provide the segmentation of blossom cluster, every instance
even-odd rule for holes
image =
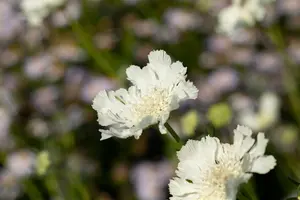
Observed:
[[[159,124],[159,129],[162,134],[172,131],[164,126],[168,119],[171,111],[177,109],[182,101],[188,99],[196,99],[198,91],[191,81],[185,81],[187,69],[179,62],[172,63],[169,55],[163,50],[149,52],[149,63],[143,68],[135,66],[130,66],[126,71],[128,80],[133,84],[128,90],[122,89],[115,91],[100,91],[95,98],[92,105],[98,114],[98,121],[101,126],[108,127],[108,129],[99,129],[102,133],[102,140],[112,137],[126,138],[133,135],[137,140],[145,128],[154,124]],[[253,173],[265,174],[275,167],[276,161],[273,156],[264,156],[268,141],[265,137],[264,133],[258,133],[256,140],[252,138],[252,130],[244,126],[238,126],[234,131],[233,144],[221,143],[217,137],[206,136],[199,141],[193,140],[189,140],[178,153],[179,163],[175,178],[170,181],[169,187],[172,200],[188,200],[192,199],[207,200],[235,200],[237,195],[238,189],[241,184],[247,182],[251,177]]]
[[[220,12],[218,17],[219,19],[219,24],[218,31],[226,33],[231,36],[235,36],[238,33],[239,29],[248,26],[252,26],[258,21],[262,21],[264,18],[266,14],[266,7],[264,6],[275,0],[232,0],[232,4],[226,8],[225,8]]]
[[[45,0],[41,1],[31,0],[22,0],[21,7],[28,21],[31,25],[36,26],[41,25],[41,22],[42,24],[44,18],[45,18],[50,14],[51,10],[52,10],[62,5],[67,0]]]
[[[93,199],[118,199],[109,189],[111,181],[103,181],[109,173],[113,182],[120,183],[120,197],[132,198],[135,194],[138,200],[157,200],[166,199],[165,188],[169,182],[170,199],[235,199],[242,186],[254,173],[265,174],[276,166],[276,161],[273,156],[264,155],[269,138],[277,151],[282,151],[287,159],[296,151],[299,140],[298,128],[292,120],[281,120],[282,110],[286,119],[290,119],[291,109],[282,108],[286,101],[280,98],[284,87],[281,82],[284,62],[272,48],[255,49],[265,44],[254,25],[260,22],[263,27],[282,19],[282,30],[299,30],[299,5],[296,0],[279,0],[270,7],[271,12],[266,11],[271,0],[231,0],[199,1],[182,0],[170,5],[162,3],[159,12],[151,13],[153,2],[140,0],[123,0],[124,8],[119,0],[116,13],[114,1],[93,0],[91,6],[84,0],[1,0],[0,5],[1,14],[0,19],[0,139],[1,160],[0,175],[0,199],[18,199],[28,195],[27,180],[31,179],[44,196],[49,196],[53,199],[65,199],[54,186],[63,182],[63,193],[70,189],[75,191],[80,184],[74,179],[69,182],[62,174],[78,176],[83,179],[82,190],[87,189]],[[162,134],[175,130],[185,144],[178,153],[179,161],[176,174],[172,161],[163,157],[170,154],[172,141],[166,140],[167,136],[155,134],[157,124]],[[123,150],[130,146],[130,151],[119,153],[132,154],[144,160],[136,162],[111,158],[117,148],[106,149],[106,144],[113,144],[117,141]],[[293,61],[300,64],[299,41],[295,34],[288,35],[287,50]],[[97,121],[90,120],[93,112],[90,106],[93,102],[101,128],[102,139],[115,138],[100,144],[90,137],[100,138],[97,134],[89,134],[97,129],[84,129]],[[131,58],[141,66],[130,66],[126,71],[129,88],[117,89],[124,82],[120,73]],[[79,25],[89,38],[83,38],[69,26],[74,19],[78,19],[82,15]],[[218,132],[213,136],[205,136],[206,124],[212,124]],[[99,182],[86,180],[98,176],[106,187],[93,187]],[[168,49],[173,58],[161,50],[150,52],[156,45]],[[106,76],[105,63],[114,70],[111,76]],[[46,191],[49,177],[52,181],[53,191]],[[153,137],[166,141],[167,145],[152,141]],[[231,133],[232,124],[241,124],[249,127],[239,126]],[[130,180],[136,193],[127,191]],[[94,45],[99,54],[92,55],[91,49]],[[295,172],[300,168],[296,164],[290,168]],[[123,144],[116,138],[129,138]],[[139,7],[147,11],[141,16]],[[227,136],[234,138],[232,143],[228,142]],[[219,27],[211,29],[214,21]],[[187,80],[187,71],[190,75],[192,82]],[[174,61],[179,56],[184,62]],[[169,150],[163,154],[160,148]],[[81,23],[91,18],[90,23]],[[130,140],[131,135],[139,140]],[[91,12],[86,12],[86,8],[92,8]],[[92,44],[86,45],[90,39]]]

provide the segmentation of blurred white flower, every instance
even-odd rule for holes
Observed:
[[[55,113],[53,112],[57,111],[57,100],[59,99],[60,93],[59,89],[53,85],[49,85],[51,86],[45,86],[38,89],[31,94],[31,102],[36,110],[43,113],[48,114]]]
[[[263,130],[269,127],[275,123],[276,123],[279,117],[280,110],[280,100],[278,96],[274,93],[269,92],[265,92],[261,97],[259,101],[259,108],[258,112],[254,112],[254,110],[249,108],[246,108],[241,111],[239,115],[238,120],[240,124],[248,126],[254,130],[257,131]]]
[[[42,138],[46,138],[50,133],[50,128],[46,121],[40,118],[31,118],[28,123],[26,128],[27,128],[29,133],[35,137]]]
[[[238,72],[232,69],[223,67],[210,73],[205,82],[201,83],[201,82],[197,84],[199,89],[199,100],[203,103],[208,103],[214,101],[222,96],[222,94],[233,91],[237,88],[240,82],[240,80]]]
[[[279,13],[282,14],[293,16],[294,14],[294,16],[299,15],[300,11],[300,7],[299,0],[278,0],[277,7]]]
[[[167,25],[181,31],[189,30],[193,30],[200,26],[202,21],[203,21],[202,18],[195,13],[189,10],[186,10],[178,8],[173,8],[169,9],[165,12],[164,17]]]
[[[136,36],[137,35],[139,37],[148,37],[152,36],[157,32],[159,27],[158,26],[157,22],[152,19],[148,19],[144,20],[135,20],[132,25],[133,30]]]
[[[10,2],[12,1],[0,1],[0,39],[1,43],[11,41],[17,34],[21,32],[23,27],[22,24],[21,15],[15,10],[13,4]]]
[[[168,43],[173,44],[178,42],[180,34],[179,30],[174,27],[173,27],[166,25],[159,25],[156,30],[153,37],[155,41],[163,43]]]
[[[66,0],[39,0],[41,1],[35,0],[22,0],[21,4],[21,8],[30,25],[34,26],[38,26],[41,25],[44,19],[45,18],[50,14],[52,10],[62,5]]]
[[[9,171],[5,169],[0,171],[0,199],[3,200],[13,200],[17,198],[21,191],[20,184],[17,177],[12,173]]]
[[[6,167],[8,170],[10,172],[19,178],[25,177],[30,175],[34,172],[36,160],[36,156],[33,152],[26,150],[21,150],[23,151],[14,152],[9,155],[8,156],[6,162]]]
[[[34,80],[41,78],[46,74],[49,69],[53,67],[54,63],[53,57],[47,53],[42,53],[35,56],[27,58],[24,65],[24,72],[27,77]]]
[[[238,126],[234,131],[234,144],[220,143],[219,138],[207,136],[200,141],[190,140],[187,143],[178,153],[179,162],[177,171],[176,172],[177,177],[172,180],[169,185],[170,193],[172,195],[171,200],[188,200],[193,199],[204,200],[235,200],[239,185],[248,181],[251,177],[253,173],[265,174],[275,167],[276,161],[273,156],[264,156],[265,151],[268,141],[265,137],[264,133],[258,133],[256,142],[252,137],[252,132],[249,128],[242,126]]]
[[[240,0],[232,0],[232,4],[229,6],[220,11],[218,18],[219,20],[219,24],[218,31],[223,32],[229,35],[230,36],[236,35],[236,34],[241,27],[246,26],[252,26],[254,25],[256,21],[260,21],[264,18],[266,13],[265,6],[267,4],[275,0],[244,0],[246,1]]]
[[[103,126],[108,126],[108,130],[100,129],[102,136],[101,140],[109,138],[113,136],[121,138],[126,138],[132,136],[139,138],[143,129],[151,125],[159,123],[160,132],[164,134],[167,132],[164,126],[169,117],[170,112],[178,108],[181,101],[188,99],[196,99],[198,91],[191,81],[186,81],[186,74],[187,68],[182,65],[179,61],[172,63],[169,55],[163,50],[153,51],[148,55],[149,63],[143,68],[136,66],[131,66],[126,70],[127,78],[133,85],[127,90],[122,88],[116,91],[112,91],[108,92],[104,91],[100,91],[95,98],[92,106],[98,113],[98,123]]]

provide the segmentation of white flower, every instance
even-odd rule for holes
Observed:
[[[186,81],[186,74],[187,68],[182,65],[179,61],[172,63],[169,55],[164,50],[159,50],[157,51],[152,51],[148,56],[149,62],[146,67],[141,68],[137,66],[131,66],[126,70],[127,78],[133,85],[127,90],[122,88],[116,91],[100,91],[95,98],[92,106],[98,113],[98,121],[101,126],[108,126],[107,130],[100,129],[102,136],[101,140],[109,138],[113,136],[121,138],[126,138],[132,136],[139,138],[143,129],[151,125],[159,123],[159,128],[161,133],[167,133],[166,129],[164,125],[169,117],[170,111],[177,109],[181,101],[188,99],[196,99],[198,91],[194,85],[189,81]]]
[[[238,120],[240,124],[248,126],[255,131],[258,131],[263,130],[271,126],[278,121],[279,117],[280,110],[280,100],[278,96],[274,93],[269,92],[265,92],[261,97],[259,101],[259,108],[258,112],[254,112],[254,110],[250,108],[246,108],[240,112],[238,119]]]
[[[36,160],[36,156],[33,152],[26,150],[21,150],[21,151],[10,153],[12,154],[8,155],[6,162],[6,166],[8,170],[9,171],[15,175],[15,176],[20,178],[29,176],[29,175],[33,174],[35,167]]]
[[[21,191],[21,187],[19,179],[12,173],[6,169],[1,169],[0,174],[0,199],[4,200],[13,200],[17,198],[20,195]]]
[[[21,4],[21,8],[24,13],[25,16],[30,24],[30,25],[34,26],[38,26],[42,24],[43,19],[47,17],[53,9],[54,9],[62,5],[66,0],[22,0]]]
[[[230,36],[234,36],[242,26],[252,26],[254,25],[256,21],[260,21],[264,18],[266,13],[265,8],[265,4],[269,3],[275,0],[233,0],[232,5],[229,6],[221,11],[218,16],[219,24],[218,30],[221,32],[228,34]]]
[[[233,144],[220,143],[219,138],[207,136],[199,141],[189,140],[185,146],[178,152],[179,163],[176,172],[177,177],[172,180],[169,185],[170,193],[172,195],[171,200],[235,200],[239,185],[248,181],[251,177],[253,173],[265,174],[275,167],[276,161],[273,156],[264,156],[265,151],[268,140],[265,138],[264,133],[258,133],[256,143],[252,136],[252,132],[249,128],[242,126],[238,126],[234,131],[234,139]]]

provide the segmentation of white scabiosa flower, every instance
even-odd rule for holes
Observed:
[[[256,112],[251,108],[246,108],[242,110],[239,114],[238,120],[240,124],[245,125],[249,127],[253,130],[255,131],[259,131],[264,130],[275,124],[278,120],[280,116],[280,100],[278,96],[274,93],[270,92],[266,92],[260,97],[259,104],[259,108],[257,112]]]
[[[229,6],[225,8],[220,12],[218,17],[219,23],[218,31],[225,33],[231,36],[235,35],[239,29],[240,28],[244,26],[252,26],[254,25],[256,21],[260,21],[264,18],[266,13],[265,9],[265,5],[270,2],[275,0],[232,0],[232,4]]]
[[[275,167],[276,161],[273,156],[265,156],[264,154],[268,141],[265,137],[264,133],[258,133],[256,141],[252,137],[252,132],[249,128],[242,126],[238,126],[234,131],[234,139],[233,144],[220,143],[219,138],[207,136],[199,141],[189,140],[178,153],[179,163],[176,172],[177,177],[172,180],[169,185],[170,193],[173,197],[169,199],[174,200],[235,200],[239,185],[248,181],[251,177],[253,173],[265,174]]]
[[[101,126],[108,126],[106,130],[100,129],[102,136],[101,140],[109,138],[113,136],[121,138],[126,138],[132,136],[139,138],[143,129],[151,125],[159,123],[159,128],[161,133],[166,133],[167,131],[164,125],[169,117],[170,111],[177,109],[181,101],[188,99],[194,99],[197,97],[198,91],[191,81],[186,81],[186,74],[187,68],[182,65],[179,61],[172,63],[169,55],[164,50],[159,50],[153,51],[148,55],[149,62],[146,67],[141,68],[137,66],[131,66],[126,70],[127,78],[133,85],[127,90],[122,88],[116,91],[100,91],[95,98],[92,107],[98,112],[98,121]]]
[[[45,18],[49,15],[52,10],[62,5],[66,0],[22,0],[21,4],[21,8],[30,25],[34,26],[38,26],[42,24],[44,18]]]

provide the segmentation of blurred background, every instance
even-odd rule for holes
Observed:
[[[231,142],[233,130],[237,124],[247,125],[256,132],[263,131],[270,140],[267,151],[275,156],[278,162],[277,167],[266,175],[256,175],[251,179],[258,199],[280,200],[296,196],[297,183],[300,179],[300,150],[299,146],[300,104],[299,88],[300,40],[300,0],[278,0],[268,7],[265,19],[255,27],[243,29],[236,37],[232,38],[216,32],[218,12],[230,4],[228,0],[55,0],[56,4],[44,9],[39,8],[38,0],[33,0],[26,4],[19,0],[0,0],[0,200],[41,200],[161,200],[168,199],[168,182],[173,175],[177,164],[176,151],[180,148],[171,136],[161,134],[155,129],[148,128],[138,141],[133,138],[123,139],[111,139],[100,142],[100,134],[95,111],[91,108],[92,100],[99,91],[105,89],[109,90],[128,86],[125,73],[126,68],[132,64],[143,66],[147,63],[147,54],[154,49],[162,49],[172,56],[173,61],[180,60],[188,69],[188,78],[193,81],[200,91],[196,100],[186,102],[170,116],[170,124],[180,135],[183,140],[191,138],[198,139],[207,134],[216,136],[225,142]],[[30,6],[38,8],[32,14]]]

